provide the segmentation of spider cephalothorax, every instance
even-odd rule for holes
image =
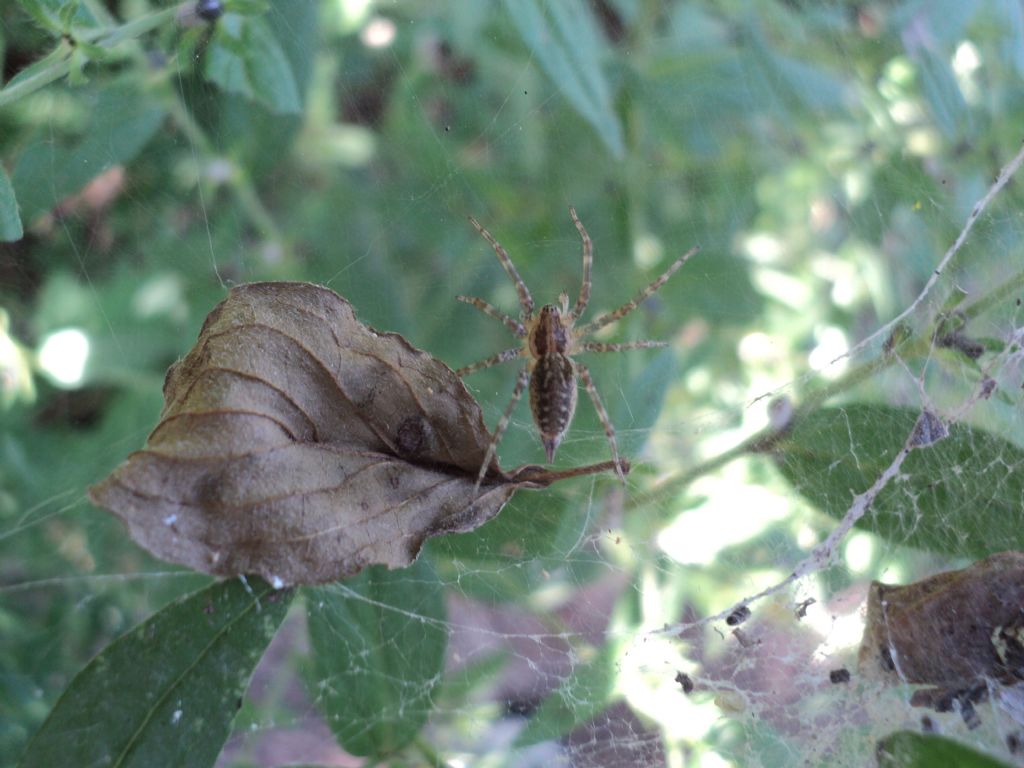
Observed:
[[[484,477],[514,408],[528,383],[531,411],[549,462],[553,460],[556,450],[571,422],[577,402],[577,376],[581,379],[604,427],[618,476],[624,480],[623,462],[619,456],[614,430],[586,366],[574,360],[573,356],[582,352],[608,352],[667,346],[664,342],[639,341],[616,344],[582,341],[586,337],[628,314],[666,282],[699,248],[695,247],[679,258],[659,277],[621,307],[577,328],[575,324],[587,308],[591,287],[592,243],[574,209],[570,207],[570,213],[583,242],[583,280],[580,295],[570,312],[568,295],[560,294],[560,305],[545,304],[535,316],[533,299],[503,247],[472,216],[469,220],[494,249],[503,267],[515,283],[521,308],[518,321],[503,313],[482,299],[462,296],[456,297],[504,323],[523,343],[477,363],[457,370],[459,377],[518,357],[528,357],[528,362],[520,371],[511,401],[498,424],[478,477],[478,484]]]

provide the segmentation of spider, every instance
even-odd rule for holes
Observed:
[[[515,407],[528,383],[531,412],[549,463],[553,461],[556,451],[572,420],[577,402],[577,375],[583,383],[604,428],[617,475],[624,482],[628,466],[620,459],[613,427],[586,365],[573,359],[575,355],[584,352],[615,352],[635,349],[665,347],[668,343],[657,341],[637,341],[613,344],[583,340],[590,335],[625,316],[656,291],[700,249],[696,246],[677,259],[667,270],[624,305],[585,324],[574,327],[588,306],[591,289],[592,243],[574,208],[570,208],[570,215],[582,239],[583,271],[581,291],[570,312],[568,294],[561,292],[558,305],[546,304],[534,315],[534,299],[505,250],[490,233],[471,216],[469,221],[491,245],[504,269],[515,284],[521,310],[517,321],[480,298],[457,295],[458,300],[472,305],[487,315],[500,321],[523,343],[456,371],[460,377],[518,358],[529,358],[520,370],[511,400],[498,423],[477,478],[477,488],[482,482]]]

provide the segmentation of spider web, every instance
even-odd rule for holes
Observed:
[[[267,20],[303,96],[299,114],[279,113],[183,69],[149,105],[103,123],[117,69],[91,68],[86,85],[54,84],[23,101],[1,146],[31,237],[0,248],[0,396],[5,397],[0,472],[0,619],[3,625],[0,763],[12,764],[74,674],[113,638],[208,580],[149,558],[83,492],[144,441],[160,411],[162,371],[191,346],[206,313],[239,281],[298,278],[328,285],[351,301],[363,322],[399,333],[457,369],[514,344],[506,329],[453,299],[471,294],[515,315],[516,290],[465,217],[473,214],[507,249],[539,305],[580,290],[580,241],[567,210],[574,205],[594,242],[593,301],[583,323],[621,304],[695,243],[703,250],[638,310],[597,335],[598,340],[668,339],[672,347],[587,358],[632,473],[624,487],[602,476],[515,497],[497,518],[476,532],[431,541],[414,569],[304,591],[262,659],[218,765],[362,765],[350,752],[411,721],[423,728],[388,764],[765,766],[873,764],[877,741],[898,730],[935,730],[1013,765],[1023,723],[1020,693],[994,682],[977,719],[910,706],[915,685],[884,683],[857,661],[871,581],[904,584],[1021,546],[1021,333],[1020,101],[1024,20],[1019,4],[997,1],[887,4],[544,2],[274,2]],[[585,394],[558,454],[559,467],[607,460],[609,444]],[[466,379],[493,428],[508,402],[517,368],[507,363]],[[505,468],[543,459],[526,402],[519,404],[499,451]],[[360,689],[389,691],[338,739],[337,706]],[[7,60],[48,50],[12,8]],[[64,371],[76,348],[52,345],[85,337],[89,352],[77,379]],[[936,627],[922,627],[921,645],[954,655]],[[404,671],[435,652],[443,663],[420,678]],[[175,52],[178,38],[156,34],[146,50]]]

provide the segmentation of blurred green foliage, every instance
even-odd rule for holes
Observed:
[[[1024,527],[1018,482],[957,481],[955,471],[1019,476],[1021,420],[1014,329],[1020,327],[1022,185],[1003,188],[901,338],[902,357],[883,354],[882,337],[849,360],[845,379],[830,360],[910,306],[998,173],[1018,149],[1024,97],[1024,18],[1018,4],[1000,1],[786,2],[779,0],[513,0],[188,2],[20,0],[0,8],[0,764],[12,765],[74,675],[116,636],[208,580],[152,560],[83,492],[144,441],[160,412],[162,374],[193,343],[204,318],[234,282],[296,278],[326,284],[352,302],[363,321],[404,336],[456,368],[513,345],[506,330],[453,299],[474,294],[512,312],[516,296],[494,255],[465,219],[474,214],[508,250],[540,304],[580,289],[580,242],[566,211],[574,205],[595,243],[592,314],[618,306],[694,243],[704,251],[607,339],[669,338],[674,348],[589,360],[625,455],[641,457],[623,499],[613,481],[585,480],[545,494],[519,495],[484,529],[429,543],[430,568],[404,582],[431,597],[421,620],[444,621],[441,597],[526,614],[536,636],[566,644],[573,668],[550,673],[522,708],[540,713],[520,743],[560,737],[624,698],[642,709],[622,679],[624,639],[722,610],[766,570],[787,574],[809,549],[799,531],[823,538],[852,499],[878,477],[929,402],[959,421],[939,453],[923,455],[913,481],[889,490],[884,515],[861,521],[877,538],[870,569],[831,572],[822,580],[832,594],[894,562],[932,566],[993,549],[986,516],[962,526],[976,508],[998,513],[1006,531]],[[524,649],[444,664],[441,641],[414,664],[416,712],[395,731],[382,720],[360,733],[343,691],[320,690],[344,679],[330,645],[360,646],[331,625],[349,609],[333,590],[336,614],[310,612],[314,659],[310,695],[367,755],[405,746],[423,760],[466,748],[467,723],[498,722],[504,713],[478,703]],[[789,504],[789,515],[688,567],[674,561],[658,538],[676,521],[715,504],[714,495],[688,486],[733,458],[765,450],[761,396],[782,393],[799,408],[791,441],[770,443],[781,465],[754,457],[742,482]],[[764,712],[757,728],[728,721],[696,739],[675,730],[664,708],[650,707],[644,720],[671,755],[716,753],[740,764],[782,764],[795,755],[820,757],[823,742],[807,729],[792,733]],[[959,349],[931,345],[936,318],[962,299],[990,356],[973,362]],[[584,398],[558,459],[566,466],[608,458],[602,426]],[[468,379],[493,426],[511,394],[515,369],[499,366]],[[502,465],[537,462],[542,454],[523,405],[501,447]],[[240,720],[253,725],[298,718],[294,698],[270,686]],[[61,372],[75,350],[46,343],[71,328],[89,343],[82,371]],[[401,656],[403,627],[392,632],[378,671],[370,653],[361,662],[385,678]],[[403,580],[386,586],[354,583],[343,591],[378,607]],[[615,622],[609,637],[582,629],[565,615],[591,611]],[[867,736],[834,739],[841,756],[863,757]],[[611,577],[619,592],[605,603],[592,595]],[[207,704],[221,693],[199,684],[193,693]],[[990,376],[998,396],[973,396]],[[417,613],[396,597],[390,610]]]

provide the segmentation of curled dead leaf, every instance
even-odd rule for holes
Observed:
[[[400,568],[414,561],[426,537],[472,530],[496,515],[518,488],[543,488],[561,478],[610,470],[611,462],[560,472],[527,465],[507,474],[493,460],[482,485],[474,487],[491,439],[478,405],[452,370],[395,333],[380,333],[358,322],[350,304],[328,289],[307,283],[272,282],[237,286],[208,316],[195,347],[166,373],[162,416],[143,450],[135,453],[89,492],[92,501],[122,519],[134,540],[160,558],[218,575],[258,574],[277,586],[331,582],[376,563]]]
[[[967,719],[971,705],[987,695],[991,683],[1012,686],[1024,681],[1024,552],[1010,551],[994,554],[963,569],[941,573],[903,586],[872,582],[868,599],[867,619],[858,660],[862,673],[893,683],[910,683],[934,686],[916,691],[910,703],[946,711],[956,704]]]

